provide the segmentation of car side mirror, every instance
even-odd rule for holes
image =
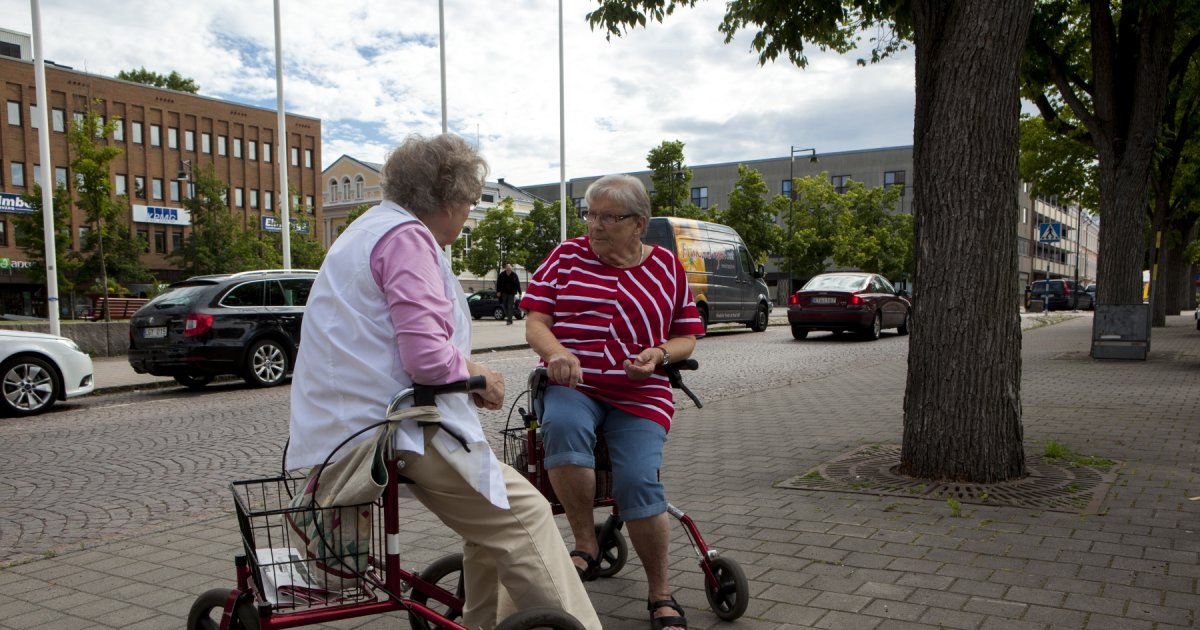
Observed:
[[[760,263],[753,271],[753,277],[757,279],[765,278],[765,266]]]
[[[909,293],[905,290],[901,289],[896,291],[896,296],[899,297],[905,298],[909,297]]]

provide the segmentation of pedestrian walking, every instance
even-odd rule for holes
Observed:
[[[515,300],[521,292],[521,284],[519,278],[512,268],[511,264],[505,264],[503,271],[497,276],[496,286],[497,296],[501,303],[506,321],[508,326],[512,324],[514,311]]]

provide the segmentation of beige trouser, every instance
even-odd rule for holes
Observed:
[[[502,619],[519,610],[536,607],[554,607],[568,611],[590,630],[602,630],[602,626],[572,563],[547,501],[526,479],[509,466],[501,464],[510,506],[508,510],[497,508],[464,480],[433,447],[427,447],[424,456],[409,452],[399,453],[406,466],[400,472],[414,482],[409,488],[413,495],[445,524],[464,539],[464,587],[465,591],[464,626],[490,630]],[[426,427],[426,443],[430,445],[430,438],[438,427]]]

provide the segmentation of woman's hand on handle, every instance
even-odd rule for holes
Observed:
[[[569,387],[574,388],[584,380],[579,359],[574,355],[564,349],[564,350],[551,356],[546,359],[547,367],[547,374],[552,381]]]
[[[481,364],[468,360],[466,365],[470,376],[483,375],[487,380],[487,388],[471,394],[474,403],[479,407],[491,410],[500,410],[503,406],[505,395],[505,387],[503,375],[493,371]]]
[[[558,342],[552,331],[554,321],[551,316],[537,311],[529,311],[526,315],[526,338],[531,347],[546,363],[548,376],[553,382],[573,388],[584,381],[579,359]]]
[[[642,350],[634,360],[626,359],[622,365],[628,378],[632,380],[643,380],[650,377],[655,371],[661,362],[664,355],[662,350],[657,347],[650,347]]]

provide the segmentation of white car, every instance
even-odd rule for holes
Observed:
[[[33,332],[0,329],[0,415],[23,416],[36,414],[46,410],[57,401],[90,393],[94,388],[94,372],[91,358],[79,350],[75,342],[65,337]]]

